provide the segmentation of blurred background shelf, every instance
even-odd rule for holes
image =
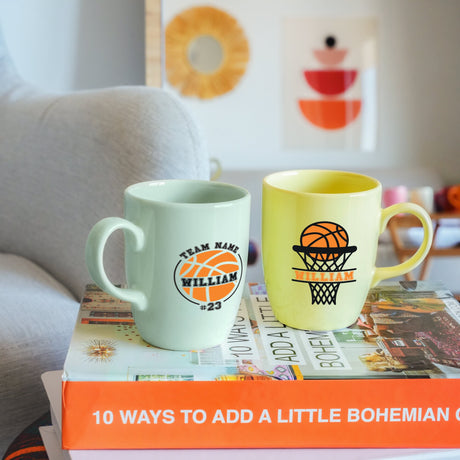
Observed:
[[[437,247],[437,238],[439,230],[444,226],[455,227],[460,234],[460,211],[453,211],[447,212],[434,213],[430,215],[433,225],[433,244],[426,258],[422,263],[420,273],[418,277],[421,280],[426,279],[429,273],[430,265],[433,257],[455,257],[460,256],[460,245],[448,247]],[[388,225],[395,253],[400,263],[406,260],[415,253],[418,247],[408,245],[401,237],[400,230],[421,226],[420,222],[415,216],[404,214],[395,216],[391,219]],[[414,276],[412,272],[408,272],[405,276],[407,280],[415,280]]]

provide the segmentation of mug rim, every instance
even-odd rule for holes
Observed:
[[[274,172],[264,177],[263,182],[264,185],[277,190],[288,193],[304,195],[325,196],[345,196],[365,194],[374,191],[382,190],[382,185],[379,180],[371,176],[364,174],[350,171],[327,169],[294,169],[288,170]],[[303,174],[304,176],[318,173],[339,176],[349,176],[358,178],[369,182],[369,187],[359,189],[354,191],[338,192],[320,192],[296,190],[287,187],[283,187],[281,184],[272,182],[276,178]]]
[[[163,179],[157,180],[138,182],[127,187],[124,192],[125,198],[128,197],[147,203],[155,203],[156,205],[175,206],[211,206],[226,205],[247,199],[250,197],[249,191],[242,187],[224,182],[215,182],[210,180],[188,179]],[[229,197],[228,199],[222,200],[199,202],[180,200],[164,200],[159,198],[149,197],[136,192],[137,189],[145,189],[148,187],[170,187],[174,184],[180,184],[191,187],[200,187],[202,190],[205,187],[231,191],[240,196]]]

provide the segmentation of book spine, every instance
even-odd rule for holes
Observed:
[[[245,448],[394,447],[435,448],[460,447],[460,379],[390,379],[372,380],[319,380],[279,382],[267,381],[177,382],[63,382],[63,448],[68,449],[229,448]]]

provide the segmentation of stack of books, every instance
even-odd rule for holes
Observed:
[[[296,330],[279,323],[274,316],[263,284],[248,284],[234,326],[226,342],[213,349],[179,352],[155,348],[140,339],[129,305],[109,296],[93,285],[87,286],[63,371],[45,374],[43,378],[50,401],[53,426],[41,428],[48,449],[73,459],[95,458],[162,458],[197,455],[201,458],[234,457],[234,449],[244,449],[244,458],[260,458],[279,454],[289,448],[290,458],[308,458],[309,451],[316,458],[328,458],[331,448],[358,448],[350,458],[389,458],[395,455],[395,450],[373,451],[377,448],[441,448],[460,448],[460,306],[451,293],[437,283],[419,282],[383,283],[371,290],[357,323],[345,329],[332,332],[319,332]]]

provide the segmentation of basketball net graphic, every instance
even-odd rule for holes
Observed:
[[[306,270],[294,268],[296,275],[293,281],[302,282],[309,284],[313,304],[336,304],[337,293],[340,285],[345,282],[354,282],[354,269],[344,269],[345,264],[353,253],[357,250],[357,246],[348,246],[349,239],[346,230],[336,223],[324,221],[314,223],[306,227],[301,234],[300,245],[295,245],[291,248],[298,254],[304,263]]]

